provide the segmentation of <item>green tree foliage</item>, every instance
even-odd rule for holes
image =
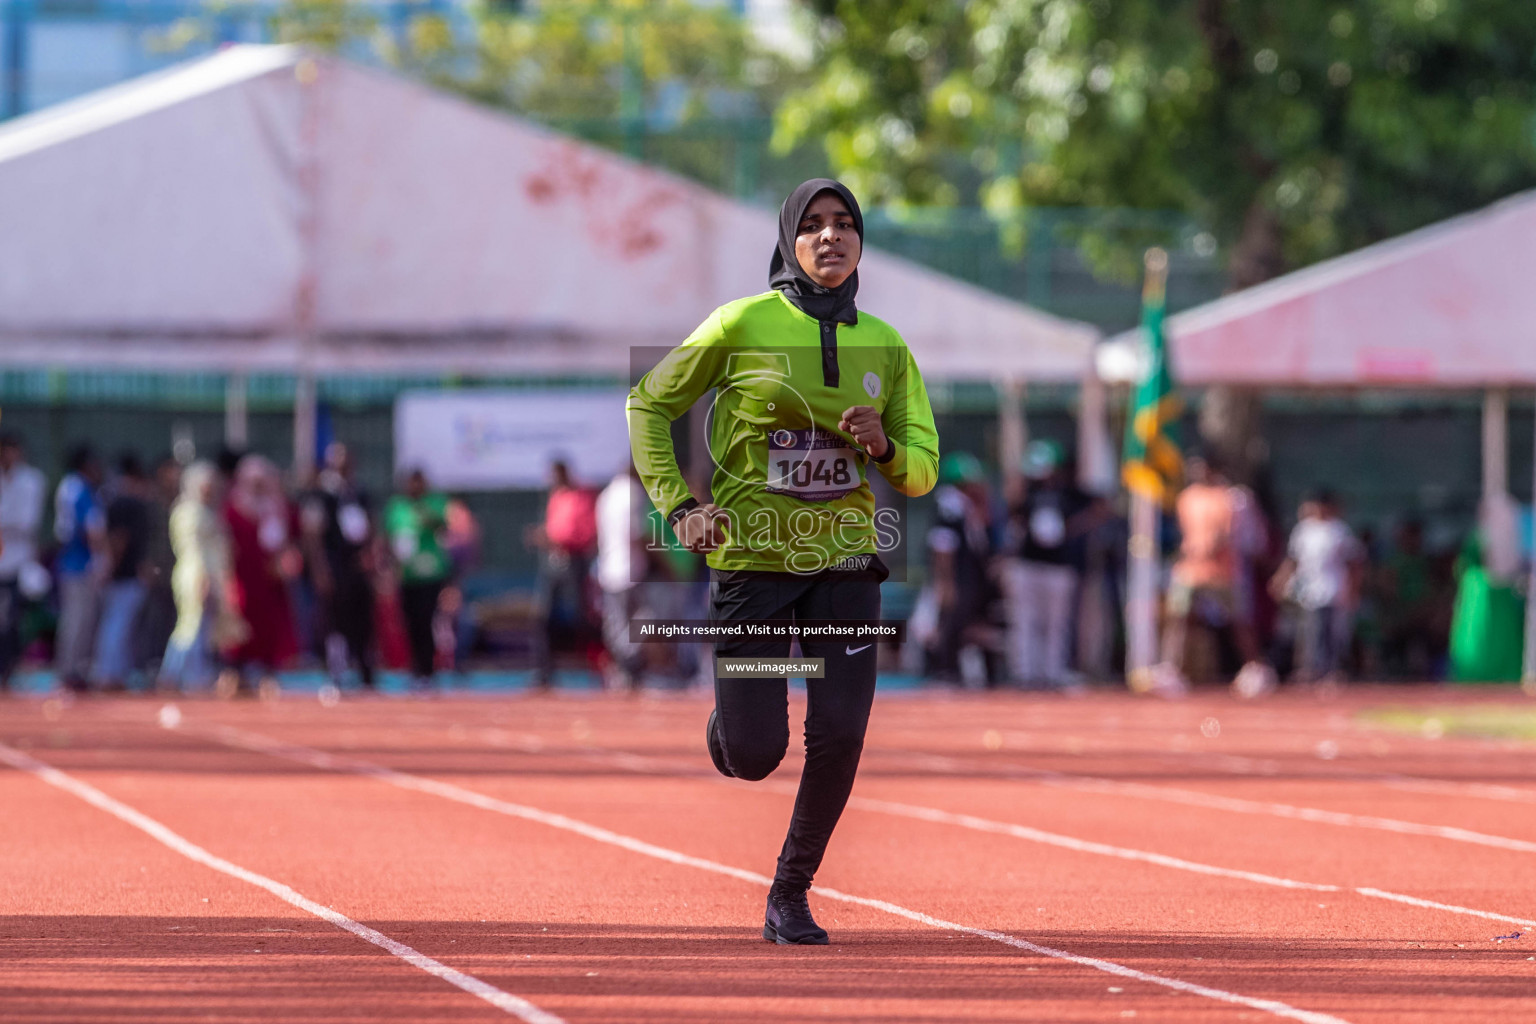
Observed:
[[[491,102],[547,119],[593,119],[643,116],[665,105],[675,119],[703,113],[711,101],[744,89],[751,56],[747,31],[739,18],[725,6],[698,6],[690,0],[549,0],[540,4],[480,3],[467,8],[473,30],[466,35],[441,12],[424,7],[400,19],[395,8],[343,0],[286,0],[271,16],[274,37],[337,52],[355,44],[371,44],[389,61]],[[386,33],[384,25],[405,21],[404,32]],[[760,60],[750,70],[762,76],[765,71]]]
[[[746,28],[732,11],[722,6],[700,7],[687,0],[567,0],[530,5],[524,10],[493,7],[478,8],[473,67],[457,84],[512,108],[552,119],[638,118],[666,107],[673,118],[699,117],[744,88],[750,53]]]
[[[775,142],[783,147],[823,138],[830,162],[868,202],[983,206],[998,214],[1044,205],[1181,210],[1211,230],[1227,254],[1231,284],[1242,286],[1475,207],[1536,183],[1536,18],[1527,0],[891,0],[801,0],[822,19],[815,73],[778,106]],[[1119,266],[1134,266],[1124,246]]]
[[[381,21],[378,10],[347,0],[287,0],[269,15],[271,33],[276,42],[305,45],[329,51],[339,50],[354,40],[380,38]]]
[[[680,0],[485,0],[449,10],[403,0],[283,0],[261,16],[269,39],[382,61],[434,84],[612,146],[723,188],[747,191],[762,172],[760,156],[784,61],[756,46],[748,26],[729,5]],[[158,41],[166,50],[209,45],[231,10],[219,0],[211,0],[200,16],[179,22]],[[805,163],[804,149],[791,162]]]

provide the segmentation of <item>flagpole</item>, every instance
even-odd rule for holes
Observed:
[[[1150,672],[1157,659],[1157,539],[1160,517],[1156,502],[1141,493],[1133,492],[1131,498],[1131,530],[1129,549],[1127,600],[1127,657],[1126,674],[1129,687],[1139,692],[1153,688]]]
[[[1158,660],[1158,633],[1159,503],[1141,487],[1131,489],[1126,618],[1127,640],[1126,680],[1129,687],[1138,692],[1146,692],[1154,688],[1151,670]],[[1166,251],[1155,247],[1147,251],[1145,259],[1144,303],[1164,294],[1168,264]],[[1149,360],[1149,373],[1153,369]]]
[[[1531,549],[1528,584],[1526,595],[1526,614],[1524,639],[1522,681],[1523,689],[1528,695],[1536,697],[1536,542],[1532,543]],[[1533,493],[1533,518],[1532,529],[1536,532],[1536,493]],[[1533,492],[1536,492],[1536,480],[1533,480]]]

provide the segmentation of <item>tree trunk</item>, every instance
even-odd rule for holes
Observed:
[[[1229,267],[1229,283],[1231,291],[1237,291],[1277,277],[1284,271],[1283,241],[1282,228],[1277,218],[1257,197],[1250,206],[1244,220],[1242,232],[1232,252]]]
[[[1218,384],[1207,390],[1199,412],[1199,435],[1208,453],[1233,481],[1251,486],[1268,457],[1268,448],[1262,436],[1261,396],[1256,389]],[[1232,251],[1229,272],[1230,291],[1237,291],[1276,277],[1284,270],[1281,227],[1271,211],[1257,198],[1250,207],[1240,236]]]
[[[1199,412],[1199,435],[1207,452],[1233,481],[1252,486],[1268,452],[1261,435],[1260,397],[1254,389],[1220,385],[1209,388]],[[1256,194],[1248,208],[1240,234],[1232,250],[1229,268],[1229,291],[1238,291],[1279,275],[1283,270],[1282,230],[1279,222]],[[1196,0],[1194,14],[1212,64],[1223,87],[1221,96],[1230,95],[1250,70],[1248,50],[1229,19],[1231,0]],[[1263,188],[1273,170],[1257,153],[1243,153],[1239,162],[1251,174],[1258,188]],[[1223,102],[1223,117],[1234,116]]]

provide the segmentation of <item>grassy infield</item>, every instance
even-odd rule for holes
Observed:
[[[1434,738],[1441,736],[1463,736],[1536,741],[1536,703],[1512,703],[1505,704],[1484,704],[1458,707],[1452,706],[1408,709],[1404,708],[1381,708],[1361,712],[1359,718],[1364,724],[1398,731],[1415,733]]]

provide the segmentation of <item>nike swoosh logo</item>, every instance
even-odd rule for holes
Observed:
[[[845,647],[845,653],[850,655],[856,654],[871,647],[873,644],[867,644],[857,648]]]

